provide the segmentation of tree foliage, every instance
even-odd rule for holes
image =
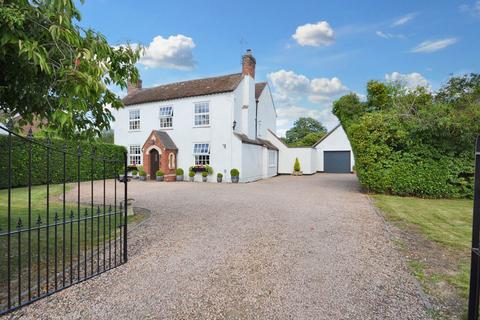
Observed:
[[[109,124],[113,117],[111,113],[105,106],[110,105],[114,110],[122,107],[121,99],[108,88],[115,85],[126,89],[128,78],[135,82],[138,77],[138,72],[134,64],[139,59],[141,49],[124,46],[117,48],[111,47],[103,35],[91,29],[86,29],[79,26],[81,16],[73,0],[2,0],[0,4],[0,72],[0,111],[11,116],[20,115],[22,120],[17,125],[24,125],[35,120],[48,124],[48,130],[55,131],[64,137],[80,136],[90,138],[109,128]]]
[[[372,191],[402,195],[412,195],[426,197],[470,197],[473,193],[473,152],[476,135],[480,133],[480,76],[475,74],[452,78],[436,92],[429,92],[424,88],[408,89],[393,83],[370,82],[367,86],[367,102],[362,102],[352,95],[344,96],[334,103],[333,113],[339,118],[349,137],[356,159],[355,169],[363,186]]]
[[[288,145],[293,146],[311,146],[326,134],[327,130],[319,121],[313,118],[309,117],[301,117],[294,122],[294,126],[286,132],[286,137],[285,141]]]

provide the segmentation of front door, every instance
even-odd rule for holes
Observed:
[[[159,153],[156,149],[152,149],[150,152],[150,177],[153,179],[156,175],[156,173],[159,169],[160,157]]]

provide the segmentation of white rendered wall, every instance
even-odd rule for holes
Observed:
[[[354,161],[354,157],[350,143],[346,134],[342,126],[339,126],[334,130],[314,148],[317,150],[316,159],[317,171],[324,171],[324,151],[350,151],[351,159],[351,171],[353,171]]]
[[[316,167],[315,163],[312,163],[312,160],[316,159],[315,154],[317,150],[309,147],[295,148],[290,148],[285,145],[280,139],[271,133],[272,132],[267,131],[267,139],[275,145],[279,150],[279,155],[278,153],[279,160],[278,169],[278,173],[283,174],[292,174],[295,161],[296,157],[299,159],[301,170],[304,174],[312,174],[316,172]]]
[[[242,143],[242,165],[240,179],[243,182],[248,182],[258,180],[263,178],[264,159],[263,154],[264,147],[257,145]]]
[[[267,138],[267,130],[269,129],[275,133],[276,133],[276,120],[277,116],[269,86],[267,85],[262,92],[259,98],[258,104],[257,117],[257,136],[260,138]]]
[[[204,142],[210,144],[210,162],[215,174],[208,179],[216,180],[216,173],[220,172],[229,177],[229,172],[232,167],[240,165],[240,161],[233,161],[238,158],[241,151],[234,152],[232,146],[238,139],[234,138],[232,133],[233,111],[233,103],[234,97],[233,93],[220,94],[158,102],[145,103],[138,105],[129,106],[115,112],[114,135],[115,144],[124,145],[128,150],[130,145],[143,145],[148,137],[152,130],[162,130],[168,133],[178,148],[177,161],[177,168],[183,168],[187,175],[188,168],[194,164],[193,144]],[[194,123],[194,103],[209,101],[210,125],[197,128]],[[159,110],[160,106],[173,106],[173,129],[159,128]],[[140,130],[134,131],[129,131],[129,111],[133,109],[140,109]]]

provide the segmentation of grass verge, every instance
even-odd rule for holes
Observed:
[[[404,252],[412,274],[416,277],[433,300],[435,318],[452,318],[463,319],[467,303],[469,282],[469,265],[471,240],[472,200],[425,199],[384,195],[372,195],[371,197],[386,219],[399,229],[396,233],[397,242],[401,242],[400,249]]]

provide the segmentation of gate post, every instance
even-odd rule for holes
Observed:
[[[128,168],[127,159],[128,155],[126,151],[124,153],[124,226],[123,230],[124,236],[123,241],[124,239],[123,252],[124,262],[127,262],[128,258],[128,254],[127,245],[128,241],[127,238],[127,229],[128,231],[127,224],[128,226],[127,219],[128,214],[127,201],[127,192],[128,172]]]
[[[472,241],[471,262],[470,285],[468,313],[468,320],[478,320],[479,300],[479,277],[480,273],[479,258],[480,253],[479,249],[480,235],[480,137],[478,137],[476,142],[475,157],[475,170],[474,193],[473,218],[472,229]]]

